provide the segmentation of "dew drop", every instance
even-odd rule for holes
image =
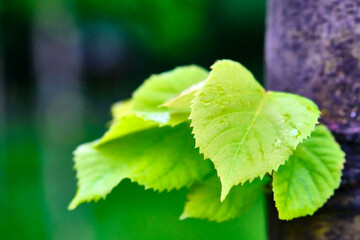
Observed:
[[[227,120],[221,120],[217,123],[220,123],[218,124],[222,126],[222,128],[225,128],[229,126],[230,124],[231,123]]]
[[[208,89],[209,93],[212,95],[214,95],[216,93],[216,89],[212,86],[211,85]]]
[[[220,95],[224,95],[225,93],[225,92],[220,83],[217,83],[217,91]]]
[[[210,105],[210,101],[204,100],[200,100],[203,104],[207,106]]]
[[[199,96],[201,104],[202,103],[205,105],[209,105],[211,103],[211,99],[207,98],[206,97],[204,93],[200,93]]]
[[[273,146],[273,147],[277,149],[281,147],[280,146],[282,142],[282,140],[278,138],[274,141]]]
[[[297,138],[301,135],[301,131],[297,129],[292,129],[289,134],[292,138],[293,137]]]
[[[296,129],[292,129],[289,134],[291,137],[296,136],[298,134],[298,130]]]
[[[223,101],[224,106],[225,105],[229,105],[230,104],[230,100],[226,99],[224,100]]]
[[[286,113],[286,114],[283,115],[283,121],[287,122],[290,118],[290,115]]]

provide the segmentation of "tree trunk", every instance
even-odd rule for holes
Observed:
[[[317,103],[321,111],[321,122],[327,125],[333,133],[347,155],[341,186],[327,204],[312,216],[290,221],[280,221],[272,219],[271,239],[360,239],[360,0],[269,0],[268,7],[266,45],[266,79],[268,89],[292,92],[311,98]]]

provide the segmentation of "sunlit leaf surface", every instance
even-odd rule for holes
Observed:
[[[193,102],[191,116],[193,131],[196,141],[196,145],[204,156],[212,160],[220,177],[222,185],[221,201],[225,199],[232,186],[249,181],[278,169],[280,165],[284,164],[298,144],[304,139],[308,137],[314,128],[319,116],[319,111],[316,105],[310,100],[297,95],[272,91],[266,92],[247,69],[237,62],[227,60],[218,61],[212,66],[212,70]]]

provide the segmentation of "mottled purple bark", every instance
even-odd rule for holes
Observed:
[[[266,80],[268,89],[292,92],[311,98],[318,104],[321,110],[321,122],[325,123],[333,132],[347,154],[347,161],[341,187],[325,206],[313,216],[287,222],[281,221],[273,234],[273,239],[360,239],[360,79],[360,0],[269,0],[268,7],[266,45]]]

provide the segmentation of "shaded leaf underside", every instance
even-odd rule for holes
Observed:
[[[266,179],[262,181],[258,178],[251,183],[247,183],[241,186],[237,186],[232,189],[224,202],[220,202],[221,184],[217,176],[213,175],[212,177],[200,183],[193,186],[187,196],[187,201],[183,212],[180,219],[190,218],[207,219],[211,221],[223,222],[240,216],[244,213],[251,207],[262,192],[262,188],[267,181]]]

